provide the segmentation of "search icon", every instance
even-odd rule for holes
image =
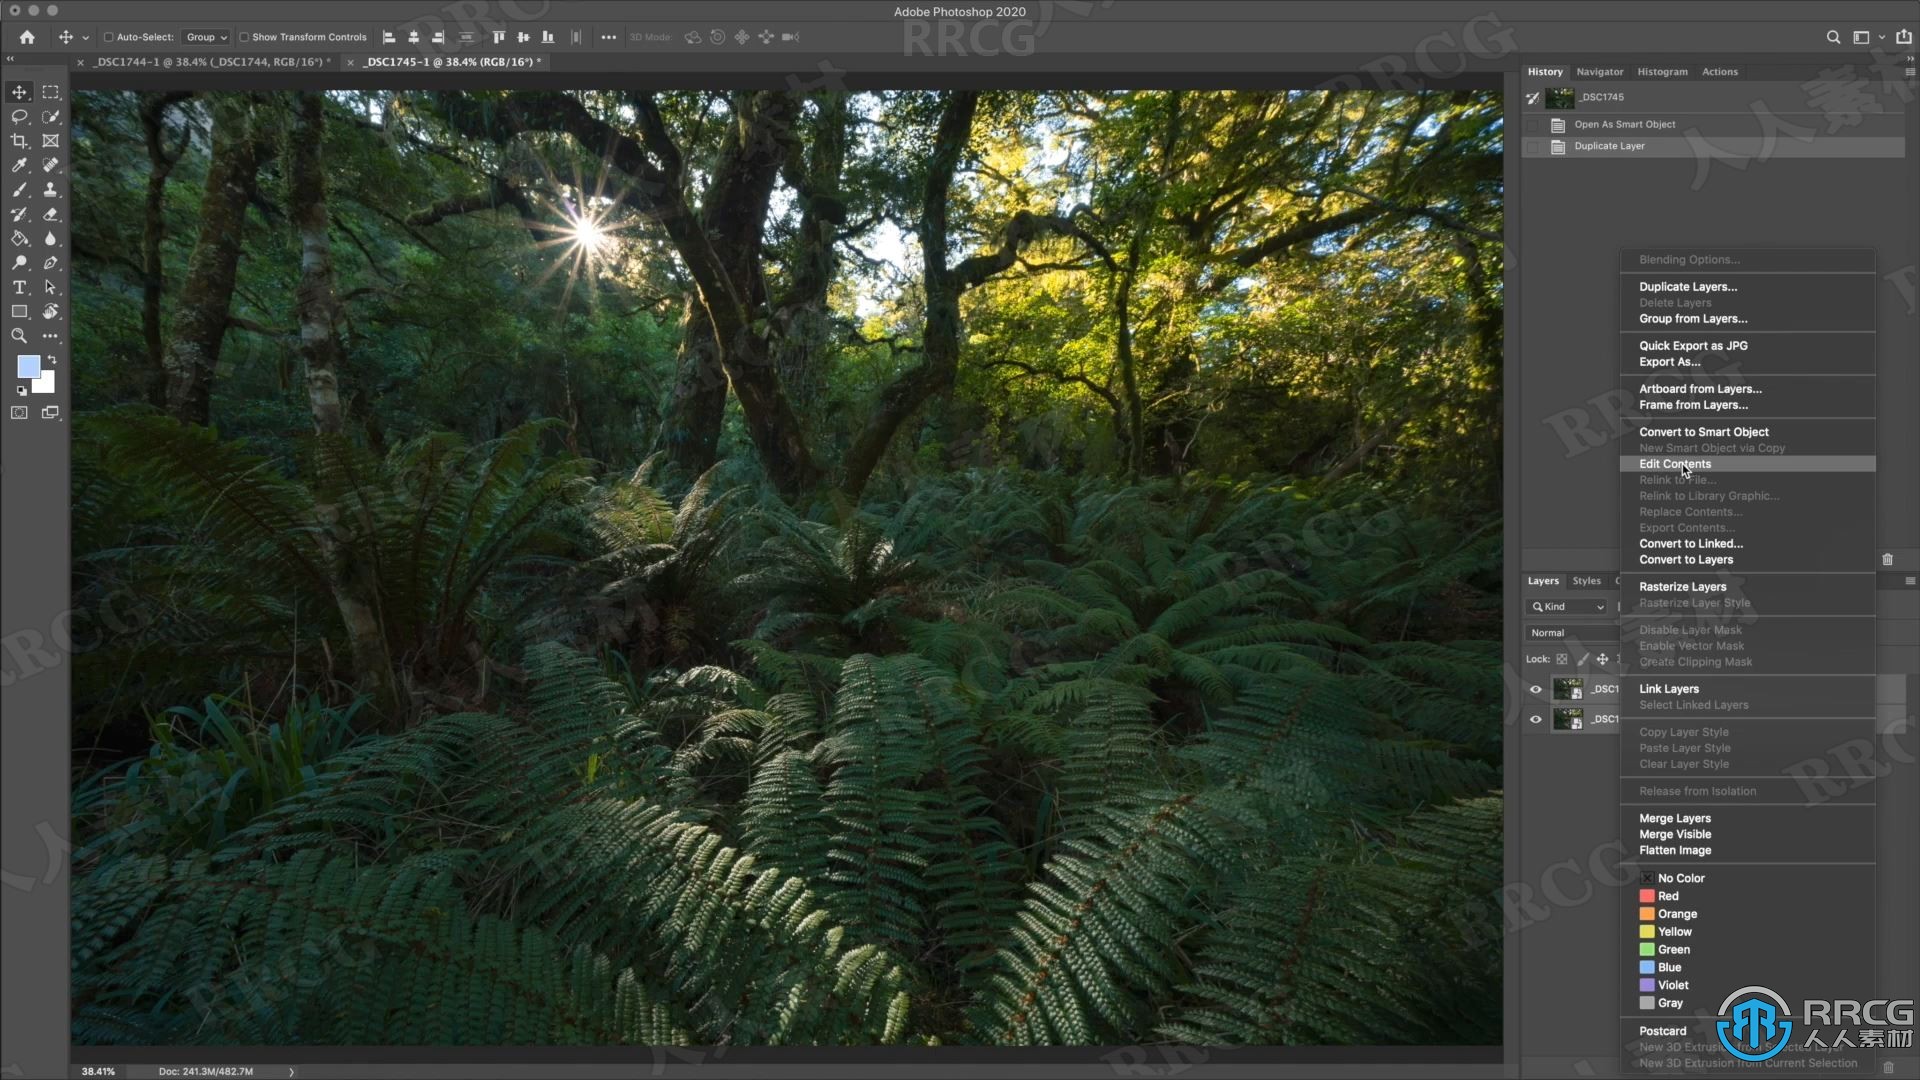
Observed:
[[[24,344],[27,344],[27,339],[22,328],[16,327],[11,330],[10,337],[15,340],[17,340]]]
[[[1545,609],[1543,603],[1539,601],[1534,601],[1532,604],[1532,611],[1540,613],[1544,613]]]
[[[1830,43],[1838,45],[1842,43],[1840,32],[1836,29],[1829,29],[1826,33],[1826,40]]]

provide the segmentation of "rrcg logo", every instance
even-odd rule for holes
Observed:
[[[1040,31],[1032,19],[1001,20],[983,19],[964,24],[956,19],[924,20],[904,22],[905,55],[1029,56],[1033,54]]]
[[[1721,1047],[1740,1060],[1756,1062],[1769,1060],[1785,1048],[1792,1031],[1792,1021],[1785,1018],[1790,1012],[1784,999],[1769,989],[1755,985],[1736,990],[1721,1003],[1718,1014],[1728,1018],[1717,1021],[1716,1028]]]
[[[1735,991],[1722,1002],[1717,1012],[1716,1032],[1723,1050],[1742,1061],[1765,1062],[1779,1054],[1790,1040],[1794,1026],[1793,1013],[1782,996],[1765,987],[1753,985]],[[1910,999],[1804,999],[1799,1016],[1802,1028],[1808,1031],[1805,1047],[1826,1046],[1815,1038],[1814,1025],[1912,1028],[1914,1002]]]

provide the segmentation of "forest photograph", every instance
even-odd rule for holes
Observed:
[[[1502,131],[1497,93],[1348,90],[97,92],[73,95],[72,751],[72,1042],[91,1045],[1488,1045],[1500,1042]]]

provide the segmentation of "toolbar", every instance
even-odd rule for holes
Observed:
[[[50,78],[28,78],[19,73],[0,86],[6,155],[0,159],[0,229],[4,230],[0,248],[6,311],[3,322],[9,378],[7,423],[62,422],[68,417],[66,367],[69,303],[66,274],[69,249],[70,206],[66,155],[70,136],[65,85]]]

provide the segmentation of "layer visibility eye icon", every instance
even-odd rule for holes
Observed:
[[[1735,991],[1722,1002],[1716,1027],[1720,1043],[1727,1052],[1740,1060],[1753,1062],[1766,1061],[1779,1054],[1787,1046],[1793,1027],[1789,1008],[1779,995],[1764,986],[1748,986]]]

